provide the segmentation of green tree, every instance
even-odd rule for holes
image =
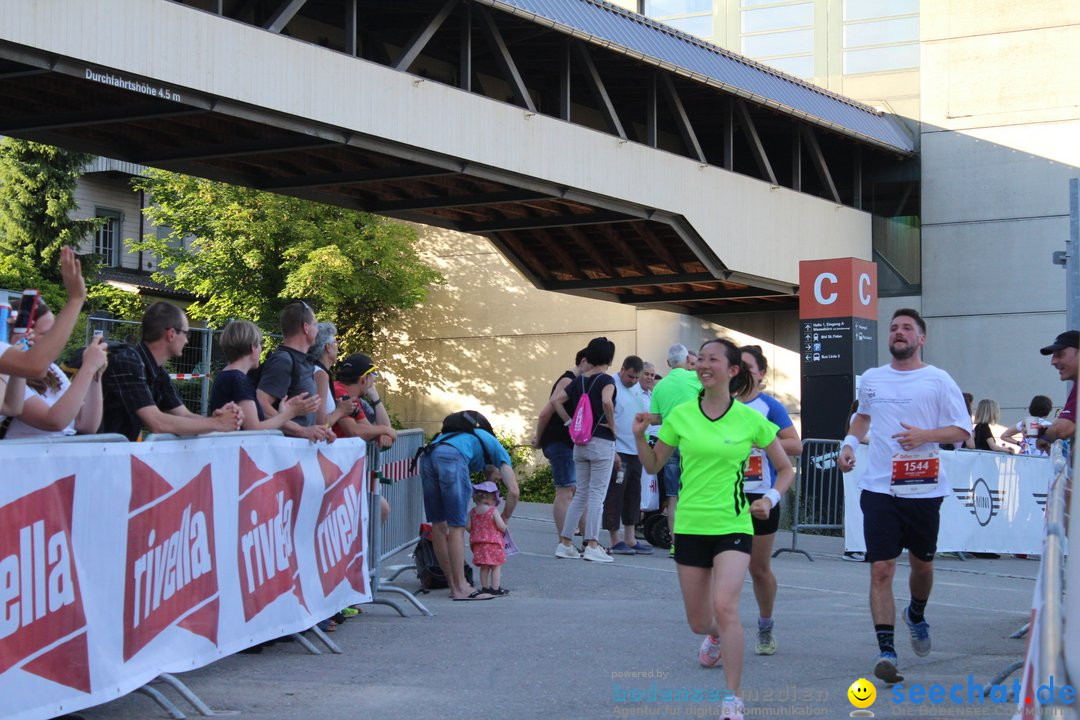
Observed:
[[[232,317],[249,319],[266,329],[276,328],[279,310],[292,299],[304,298],[315,304],[320,319],[334,322],[339,328],[344,353],[368,347],[377,328],[390,321],[399,310],[411,308],[426,298],[427,286],[443,282],[440,274],[422,262],[415,249],[416,233],[410,226],[351,210],[152,169],[134,183],[154,201],[145,211],[152,223],[172,229],[169,237],[146,236],[134,249],[155,252],[160,259],[156,280],[199,297],[188,309],[190,315],[220,328]]]
[[[14,278],[10,287],[28,287],[60,283],[58,260],[60,248],[65,245],[76,246],[99,226],[99,219],[75,220],[69,216],[77,208],[74,197],[76,180],[92,156],[38,143],[4,137],[0,142],[0,253],[7,258],[3,272],[7,277],[36,267],[36,272]]]

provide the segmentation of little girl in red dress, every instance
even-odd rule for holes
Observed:
[[[499,500],[497,487],[494,482],[487,481],[473,486],[473,498],[475,505],[468,515],[466,529],[469,533],[470,546],[473,554],[473,561],[480,569],[480,579],[483,592],[496,596],[506,596],[510,591],[501,588],[501,566],[506,562],[505,536],[507,525],[498,511]]]

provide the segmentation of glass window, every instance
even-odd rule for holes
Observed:
[[[844,21],[866,20],[899,15],[915,14],[919,13],[919,0],[844,0]]]
[[[749,7],[762,5],[777,4],[785,0],[741,0],[742,7]]]
[[[812,3],[797,4],[742,11],[741,16],[741,26],[742,32],[747,33],[807,26],[813,26],[814,7]]]
[[[793,57],[777,58],[759,61],[776,69],[794,76],[808,79],[814,77],[814,57],[811,55]]]
[[[682,31],[700,38],[711,38],[713,35],[713,19],[712,15],[705,15],[701,16],[696,16],[680,18],[671,18],[661,21],[666,24]]]
[[[907,42],[917,42],[919,38],[919,17],[899,18],[875,22],[848,24],[844,26],[844,48]]]
[[[120,265],[120,256],[121,214],[117,211],[98,209],[95,217],[105,220],[95,233],[93,251],[95,255],[99,256],[101,264],[106,267],[115,267]]]
[[[843,56],[844,74],[853,74],[885,71],[919,67],[919,44],[914,44],[855,50],[844,51]]]
[[[813,52],[813,30],[799,30],[795,31],[780,32],[749,36],[743,36],[742,41],[742,53],[755,58],[777,55],[789,55]]]
[[[712,13],[712,0],[644,0],[643,7],[643,14],[650,17],[663,17],[671,15],[681,15],[699,13]]]

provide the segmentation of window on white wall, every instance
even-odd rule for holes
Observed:
[[[644,0],[642,7],[643,14],[679,30],[703,39],[710,40],[714,37],[714,27],[713,4],[712,0]]]
[[[120,254],[122,241],[121,234],[121,226],[122,216],[119,211],[97,208],[95,216],[104,221],[95,233],[93,251],[97,255],[103,267],[120,267]]]
[[[740,15],[741,49],[743,54],[787,73],[806,78],[813,77],[815,41],[814,24],[815,3],[804,0],[742,0]]]
[[[919,0],[843,0],[843,65],[845,74],[854,74],[891,71],[915,68],[919,67]]]

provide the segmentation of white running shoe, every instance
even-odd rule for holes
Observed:
[[[602,547],[596,546],[588,546],[586,547],[582,556],[584,560],[603,563],[609,563],[614,562],[614,558],[607,554]]]
[[[702,666],[708,668],[716,666],[721,661],[721,646],[719,641],[714,641],[711,635],[706,634],[699,648],[699,661]]]
[[[722,706],[722,717],[726,720],[744,720],[744,712],[745,708],[742,700],[736,696],[729,696],[724,699]]]
[[[568,546],[558,542],[555,554],[556,558],[573,559],[580,559],[582,556],[572,545]]]

